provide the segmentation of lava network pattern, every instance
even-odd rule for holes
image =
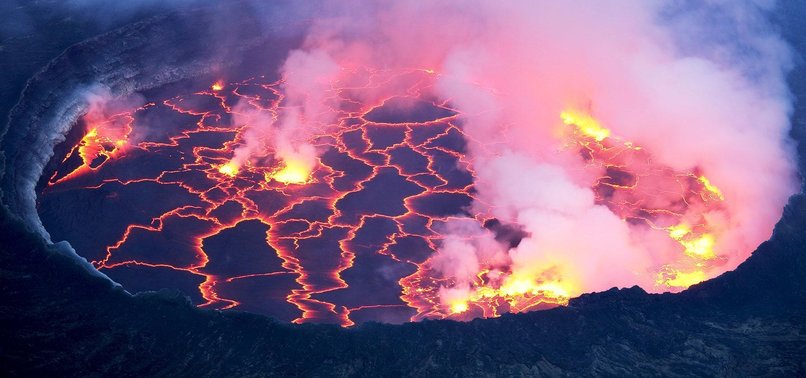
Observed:
[[[277,165],[249,166],[232,176],[220,170],[229,160],[246,125],[231,126],[233,107],[238,101],[275,115],[283,97],[276,83],[258,77],[235,83],[216,83],[209,89],[148,104],[101,121],[84,121],[87,132],[54,172],[40,201],[46,225],[53,234],[68,240],[97,267],[130,288],[138,288],[142,276],[153,276],[154,285],[142,288],[177,287],[191,293],[187,275],[165,274],[165,269],[199,277],[200,306],[220,309],[239,308],[268,314],[298,323],[312,320],[350,326],[357,312],[371,313],[358,319],[405,321],[415,313],[400,298],[399,278],[412,274],[435,250],[435,224],[461,212],[471,201],[473,178],[469,163],[463,160],[464,136],[454,122],[457,114],[443,105],[415,100],[404,115],[381,103],[367,106],[343,98],[342,103],[355,105],[355,109],[343,109],[336,128],[316,137],[313,144],[326,151],[305,185],[286,184],[265,178]],[[99,195],[97,190],[105,190],[102,201],[131,203],[133,210],[111,209],[108,215],[102,211],[61,234],[64,214],[76,211],[53,208]],[[431,73],[415,70],[398,75],[416,79],[409,93],[416,94]],[[160,130],[149,130],[149,139],[133,141],[134,132],[159,119]],[[359,263],[367,267],[354,277],[344,272]],[[389,98],[388,103],[405,102],[413,96]],[[377,311],[392,309],[399,315],[382,315]]]
[[[39,197],[39,209],[46,227],[56,239],[67,240],[95,266],[132,291],[173,287],[189,295],[200,307],[258,312],[296,323],[325,322],[347,326],[368,320],[398,322],[428,318],[495,316],[504,311],[516,312],[567,303],[569,293],[545,284],[541,288],[489,287],[491,267],[479,273],[477,296],[455,304],[440,303],[439,288],[451,286],[451,277],[443,277],[429,269],[428,260],[438,249],[444,223],[469,219],[491,228],[507,228],[494,220],[468,210],[474,199],[474,171],[465,151],[468,138],[459,125],[460,114],[446,103],[428,99],[435,72],[413,68],[406,72],[369,74],[366,89],[408,82],[406,91],[371,104],[350,96],[351,92],[334,88],[331,95],[338,98],[337,121],[313,132],[310,142],[321,151],[316,168],[308,175],[288,181],[276,178],[283,162],[269,158],[237,168],[227,166],[249,125],[232,124],[237,104],[276,116],[283,105],[282,82],[259,77],[233,82],[217,82],[210,87],[170,98],[151,99],[144,105],[102,118],[86,116],[76,128],[81,134],[68,141]],[[569,111],[560,119],[576,127],[569,137],[569,147],[578,150],[590,165],[606,168],[607,175],[591,185],[598,198],[625,220],[647,223],[678,240],[699,265],[711,261],[707,225],[683,226],[678,220],[692,203],[718,203],[722,194],[697,172],[678,172],[634,162],[648,160],[641,148],[616,139],[589,117]],[[652,210],[634,205],[638,197],[651,197],[656,187],[640,188],[639,178],[648,175],[665,177],[680,198],[679,209]],[[684,287],[704,279],[701,271],[683,272],[670,265],[658,281],[670,287]]]

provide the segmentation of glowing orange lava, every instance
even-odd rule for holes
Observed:
[[[560,116],[565,124],[576,126],[581,133],[588,137],[592,138],[599,143],[610,135],[610,130],[603,127],[601,125],[598,121],[589,115],[578,111],[568,109],[570,110],[563,111]]]
[[[586,289],[576,275],[572,261],[558,261],[528,272],[514,271],[505,263],[486,261],[467,291],[456,290],[454,277],[443,276],[432,267],[430,259],[444,241],[439,227],[460,217],[482,224],[490,218],[466,210],[475,198],[473,164],[457,141],[467,140],[459,121],[461,115],[444,103],[430,101],[429,105],[447,114],[427,121],[371,122],[369,114],[391,99],[387,97],[368,103],[360,102],[361,87],[337,92],[343,105],[335,122],[307,142],[329,153],[314,164],[292,158],[257,159],[239,164],[232,159],[247,127],[223,121],[233,114],[233,103],[248,104],[251,110],[276,114],[282,107],[281,81],[254,78],[226,84],[218,81],[207,90],[163,100],[109,119],[121,127],[98,126],[91,128],[64,160],[80,156],[82,165],[66,174],[54,173],[48,191],[56,192],[135,187],[141,185],[168,187],[187,194],[193,200],[147,216],[148,220],[127,224],[116,240],[111,240],[93,264],[104,272],[133,267],[186,274],[199,279],[200,306],[222,309],[245,307],[246,300],[234,287],[245,283],[283,281],[287,291],[273,295],[273,307],[287,305],[293,322],[328,322],[351,326],[360,315],[377,311],[402,311],[409,319],[492,317],[505,312],[521,312],[565,304]],[[701,171],[679,172],[652,163],[651,152],[615,136],[590,114],[570,107],[557,116],[569,132],[565,143],[574,155],[582,155],[590,169],[605,172],[589,185],[601,203],[625,222],[641,226],[671,242],[680,257],[646,274],[657,276],[658,289],[683,288],[711,277],[709,268],[722,263],[717,247],[721,231],[708,222],[705,212],[718,212],[725,196]],[[261,242],[279,262],[273,267],[247,266],[243,272],[215,271],[217,259],[211,256],[212,240],[247,224],[262,227]],[[354,303],[340,304],[338,293],[358,288],[362,281],[347,277],[352,270],[376,260],[399,268],[394,284],[394,299],[374,299],[376,288],[364,289]],[[152,108],[194,119],[196,123],[165,138],[128,142],[135,116]],[[432,69],[414,69],[404,72],[374,72],[364,85],[369,89],[395,80],[409,85],[399,96],[418,102],[439,74]],[[174,167],[129,177],[104,176],[103,161],[125,161],[124,148],[143,156],[159,155],[175,163]],[[138,256],[138,243],[160,237],[169,234],[164,243],[176,242],[176,249],[159,256]],[[667,195],[677,199],[672,207],[656,208],[644,204],[658,194],[655,187],[644,187],[647,178],[666,184]],[[457,202],[448,212],[439,206],[448,200]],[[395,183],[377,190],[380,179]],[[401,203],[394,206],[381,202],[388,197]],[[212,136],[226,140],[218,144],[206,141]],[[361,268],[379,274],[385,268]]]
[[[283,167],[275,172],[266,174],[266,180],[274,180],[286,184],[304,184],[309,181],[311,171],[303,162],[292,159],[289,159],[283,162]]]
[[[228,163],[221,165],[218,169],[219,172],[223,174],[228,176],[233,177],[238,175],[240,169],[237,164],[232,162],[228,162]]]
[[[722,260],[715,248],[719,230],[706,221],[705,213],[721,211],[720,202],[724,200],[722,192],[703,175],[698,175],[693,172],[677,172],[665,167],[652,165],[649,152],[631,142],[617,138],[595,118],[584,112],[570,108],[559,115],[563,123],[574,128],[569,137],[569,145],[583,153],[591,169],[602,169],[609,174],[598,179],[590,185],[598,196],[597,202],[606,206],[625,222],[643,222],[649,232],[664,235],[678,248],[678,259],[657,267],[655,284],[660,288],[673,289],[685,288],[709,278],[708,269],[719,265]],[[585,288],[577,283],[574,274],[574,260],[554,262],[545,266],[531,266],[528,272],[512,271],[510,266],[484,264],[469,288],[456,287],[452,277],[442,277],[426,265],[413,275],[403,280],[404,292],[403,299],[419,310],[416,319],[434,317],[453,317],[464,319],[480,316],[496,316],[503,312],[521,312],[548,306],[567,304],[569,298],[583,294]],[[651,203],[651,197],[664,195],[680,198],[677,208],[656,208],[642,207],[641,203]],[[673,194],[659,194],[651,187],[643,188],[642,179],[651,182],[669,182],[678,187]],[[695,219],[698,223],[691,225],[685,219]],[[642,162],[633,167],[626,162]],[[469,314],[475,307],[476,313]]]

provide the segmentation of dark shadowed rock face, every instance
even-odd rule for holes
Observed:
[[[243,313],[206,311],[194,308],[182,294],[166,291],[131,296],[101,277],[88,274],[83,266],[57,246],[48,246],[43,239],[0,207],[0,329],[0,370],[7,376],[292,376],[672,376],[806,376],[806,196],[793,196],[771,238],[737,269],[678,294],[649,295],[638,287],[584,295],[571,301],[568,307],[470,322],[434,321],[400,325],[367,324],[349,329],[323,325],[298,326],[282,324],[265,317]],[[793,136],[803,141],[804,101],[796,109]],[[792,77],[793,93],[806,95],[806,75],[801,68]]]

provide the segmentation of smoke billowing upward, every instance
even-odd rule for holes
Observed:
[[[282,69],[285,100],[281,112],[251,123],[233,160],[239,165],[269,154],[283,161],[299,161],[309,173],[316,163],[317,149],[305,140],[335,120],[335,111],[346,106],[330,91],[337,82],[344,93],[363,82],[366,71],[424,70],[434,73],[428,96],[444,100],[459,112],[476,178],[476,195],[471,211],[477,218],[454,220],[445,227],[440,249],[405,286],[404,299],[417,306],[414,287],[425,275],[445,280],[439,291],[439,303],[461,314],[470,305],[504,299],[512,311],[531,309],[535,302],[522,303],[517,297],[527,294],[560,299],[590,291],[637,284],[654,291],[678,290],[735,267],[769,234],[786,200],[797,188],[792,146],[787,136],[790,99],[783,78],[790,65],[790,52],[764,19],[765,6],[722,2],[670,6],[655,2],[464,2],[399,2],[368,6],[326,4],[336,16],[315,18],[302,48],[291,53]],[[480,223],[493,218],[523,230],[525,236],[516,247],[501,241]],[[391,83],[356,94],[357,100],[379,100],[406,87],[403,83]],[[361,8],[361,18],[345,10]]]
[[[245,133],[243,146],[236,149],[232,163],[238,168],[256,156],[265,156],[267,151],[272,151],[275,156],[283,161],[287,168],[293,166],[308,175],[316,165],[316,148],[308,142],[317,130],[322,130],[336,119],[331,98],[333,94],[331,88],[339,73],[339,67],[325,52],[295,50],[290,55],[280,71],[284,80],[282,86],[284,99],[280,114],[262,114],[247,107],[236,115],[236,124],[251,125]]]
[[[83,118],[84,136],[80,142],[74,149],[78,161],[73,162],[72,168],[60,175],[55,175],[49,179],[51,183],[56,183],[95,171],[110,159],[123,155],[131,146],[141,140],[148,131],[148,125],[141,124],[135,129],[133,125],[134,120],[130,115],[129,110],[144,106],[145,100],[137,93],[124,96],[114,96],[108,87],[98,84],[94,84],[80,91],[78,95],[87,106]]]

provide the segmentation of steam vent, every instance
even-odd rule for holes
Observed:
[[[99,0],[11,1],[0,8],[6,19],[1,27],[0,142],[0,296],[0,370],[10,376],[806,376],[806,199],[801,195],[806,121],[806,5],[793,0],[650,3],[443,0],[433,2],[136,0],[124,4]]]

